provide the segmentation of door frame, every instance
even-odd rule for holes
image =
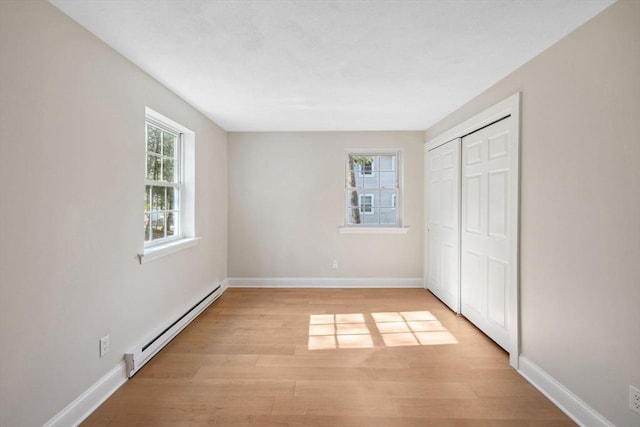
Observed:
[[[510,139],[510,147],[512,154],[510,161],[510,169],[513,173],[509,183],[509,194],[516,194],[516,199],[509,206],[509,215],[515,222],[509,235],[509,265],[511,266],[509,274],[509,290],[508,313],[509,325],[510,365],[517,370],[520,351],[520,317],[519,313],[520,303],[519,290],[520,268],[519,264],[520,206],[520,198],[519,194],[520,184],[520,149],[521,93],[518,92],[479,113],[446,131],[424,142],[426,152],[452,140],[463,137],[508,116],[511,116],[510,133],[514,137]],[[429,237],[425,236],[425,243]],[[425,204],[429,202],[425,199]]]

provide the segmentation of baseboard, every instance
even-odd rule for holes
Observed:
[[[43,425],[46,427],[60,427],[77,426],[102,404],[105,400],[127,381],[126,366],[124,360],[111,370],[60,412]]]
[[[568,416],[579,425],[585,427],[614,427],[616,426],[605,418],[554,378],[524,356],[520,355],[518,372]]]
[[[123,359],[122,361],[61,411],[45,423],[43,427],[60,427],[77,426],[90,415],[119,388],[128,380],[126,363]],[[222,294],[229,286],[229,281],[226,279],[220,283],[222,290]],[[197,315],[193,320],[198,317]]]
[[[125,362],[127,366],[127,375],[131,377],[136,374],[139,370],[187,327],[203,312],[221,296],[225,291],[224,283],[219,283],[208,293],[203,298],[192,301],[188,306],[184,307],[185,311],[167,319],[161,326],[135,347],[124,355]]]
[[[423,288],[423,278],[323,278],[303,277],[299,278],[277,277],[255,278],[228,278],[228,286],[232,288]]]

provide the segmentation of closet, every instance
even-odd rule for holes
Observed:
[[[425,286],[455,312],[467,318],[511,355],[512,365],[517,365],[518,342],[518,201],[519,133],[519,93],[427,143],[425,158],[426,241],[425,272]]]

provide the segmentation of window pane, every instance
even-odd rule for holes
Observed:
[[[345,187],[349,188],[350,187],[356,187],[356,174],[353,169],[350,169],[350,165],[348,164],[347,163],[345,174]]]
[[[178,208],[179,204],[179,199],[178,201],[179,193],[179,189],[177,188],[171,187],[167,187],[166,190],[167,191],[166,208],[168,210],[174,210]]]
[[[152,213],[151,216],[152,240],[161,239],[165,237],[165,213]]]
[[[376,210],[379,212],[380,224],[389,225],[396,225],[397,221],[396,216],[396,210],[391,208],[380,208]]]
[[[151,209],[151,187],[153,186],[148,185],[146,186],[145,187],[145,195],[144,199],[145,203],[145,207],[144,208],[145,212],[149,212]]]
[[[157,187],[152,187],[152,211],[158,211],[165,210],[166,208],[165,191],[165,187],[155,186]]]
[[[369,195],[362,195],[360,203],[361,211],[367,213],[371,213],[373,210],[373,196]]]
[[[353,161],[353,156],[349,156],[346,165],[346,171],[345,175],[346,179],[346,187],[355,187],[355,177],[357,174],[355,167],[355,163]]]
[[[147,157],[147,179],[154,180],[160,180],[161,162],[160,157],[154,155],[148,154]]]
[[[368,175],[364,175],[364,181],[362,186],[365,188],[378,188],[379,186],[379,173],[375,173],[377,174]]]
[[[351,172],[347,172],[345,186],[348,188],[362,188],[364,184],[364,177],[360,175],[357,171],[349,171]]]
[[[374,171],[374,166],[378,166],[375,163],[373,158],[366,158],[360,163],[361,165],[361,173],[366,176],[368,175],[372,175]]]
[[[377,205],[379,197],[378,193],[367,193],[365,194],[360,194],[359,199],[360,206],[360,210],[361,214],[366,215],[371,215],[375,212],[375,208]]]
[[[382,208],[395,208],[395,202],[396,192],[394,191],[381,191],[380,193],[380,197],[378,206]]]
[[[166,232],[167,237],[169,237],[174,236],[178,234],[177,226],[176,222],[178,213],[176,212],[168,212],[167,215],[167,225],[166,223],[167,230],[167,234]]]
[[[163,132],[163,155],[169,157],[174,157],[175,155],[175,149],[176,137],[173,135],[169,133]]]
[[[147,152],[150,152],[160,154],[161,146],[161,131],[157,127],[147,124]]]
[[[380,187],[383,188],[396,188],[397,186],[397,182],[396,173],[394,172],[381,172],[379,173],[380,179]]]
[[[365,155],[351,154],[348,159],[348,169],[351,169],[359,173],[370,173],[373,169],[374,157]]]
[[[379,179],[377,171],[379,167],[378,164],[378,156],[356,155],[349,155],[347,164],[346,179],[346,187],[373,188],[379,187]]]
[[[362,223],[366,225],[378,225],[379,223],[379,209],[376,208],[370,213],[362,215]]]
[[[379,170],[383,172],[386,171],[396,171],[396,156],[394,155],[381,155],[383,156],[379,156]]]
[[[175,172],[174,167],[175,163],[173,159],[169,158],[163,158],[163,175],[162,179],[165,181],[170,182],[176,182],[175,177]]]
[[[362,224],[362,216],[360,215],[359,208],[353,208],[349,207],[348,209],[347,207],[347,224],[352,225]]]
[[[352,208],[358,208],[359,204],[359,197],[358,192],[354,190],[355,191],[347,191],[346,194],[346,204],[347,208],[351,207]]]
[[[150,239],[150,214],[145,214],[144,224],[145,226],[145,241],[149,241]]]
[[[354,155],[350,155],[350,164],[353,163],[353,167],[356,172],[361,176],[372,176],[374,169],[374,156]]]
[[[351,154],[348,158],[348,163],[349,167],[353,170],[360,170],[359,165],[361,161],[361,157],[355,154]]]

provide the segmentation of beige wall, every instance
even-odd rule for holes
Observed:
[[[422,132],[307,132],[303,133],[229,133],[229,276],[234,278],[331,277],[386,277],[421,278],[422,214]],[[401,149],[404,166],[404,224],[410,228],[405,235],[365,235],[339,234],[338,227],[344,224],[345,197],[344,192],[344,171],[346,149]],[[339,269],[332,269],[332,260],[339,261]]]
[[[640,386],[640,16],[640,1],[620,1],[427,131],[428,139],[518,91],[522,91],[521,202],[521,333],[523,354],[617,426],[640,426],[640,417],[628,408],[628,385]]]
[[[225,132],[45,1],[1,1],[0,8],[0,192],[0,425],[13,427],[42,425],[121,361],[124,354],[202,295],[206,287],[226,278],[227,177]],[[135,256],[142,247],[142,230],[145,105],[196,131],[196,228],[202,239],[199,245],[140,266]],[[98,339],[107,333],[111,336],[111,352],[101,359],[98,355]]]

